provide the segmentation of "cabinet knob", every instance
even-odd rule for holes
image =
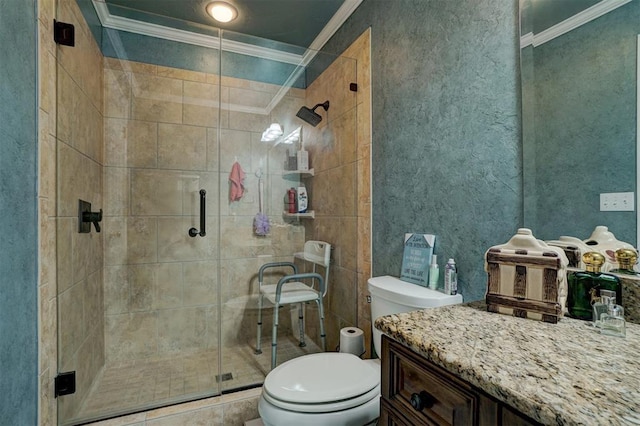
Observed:
[[[413,408],[418,411],[422,411],[425,408],[431,408],[435,402],[435,398],[425,391],[421,391],[420,393],[412,393],[410,402]]]

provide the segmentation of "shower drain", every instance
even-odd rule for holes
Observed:
[[[220,375],[216,375],[216,382],[226,381],[234,379],[231,372],[227,372],[229,373],[224,373]]]

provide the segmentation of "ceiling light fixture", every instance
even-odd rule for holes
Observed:
[[[220,22],[225,23],[232,21],[237,18],[238,12],[236,8],[230,4],[225,2],[217,1],[207,5],[206,8],[207,13],[213,17],[216,20]]]

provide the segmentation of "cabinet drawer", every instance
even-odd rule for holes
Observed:
[[[476,414],[480,397],[469,385],[460,381],[447,372],[432,365],[426,364],[422,358],[407,348],[387,338],[383,338],[383,363],[390,371],[383,371],[382,396],[397,410],[415,419],[416,424],[457,425],[470,425],[477,424]],[[386,375],[388,379],[384,380]]]

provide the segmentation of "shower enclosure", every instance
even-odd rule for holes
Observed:
[[[269,353],[254,355],[257,314],[257,270],[266,262],[289,260],[310,239],[338,240],[337,232],[357,232],[347,219],[355,217],[357,173],[353,164],[356,150],[356,94],[348,88],[356,79],[356,61],[343,56],[333,56],[183,21],[127,10],[127,16],[140,21],[128,31],[118,27],[104,2],[58,0],[57,20],[75,26],[75,47],[59,45],[56,52],[57,96],[56,133],[57,192],[56,223],[58,327],[58,372],[75,374],[76,393],[58,396],[58,424],[75,424],[260,385],[269,370]],[[298,313],[281,312],[278,361],[319,350],[313,304],[306,307],[308,346],[300,349],[290,319]],[[329,304],[327,323],[335,334],[342,325],[355,325],[355,291],[330,282],[337,294]],[[283,214],[284,194],[301,180],[305,180],[316,219]],[[315,173],[284,173],[286,156],[300,149],[301,142],[310,153]],[[296,117],[298,109],[331,99],[331,109],[316,129]],[[256,235],[252,223],[259,208],[258,177],[264,181],[264,211],[272,225],[267,236]],[[230,201],[230,175],[235,164],[245,173],[240,196]],[[283,127],[283,138],[262,143],[262,133],[274,122]],[[337,266],[335,276],[343,278],[357,268],[345,257]],[[288,145],[281,141],[301,125],[302,140]],[[266,311],[264,329],[270,330],[270,313]],[[351,245],[340,252],[346,256],[355,254]],[[92,221],[82,227],[83,216]],[[265,347],[271,336],[265,333]]]

